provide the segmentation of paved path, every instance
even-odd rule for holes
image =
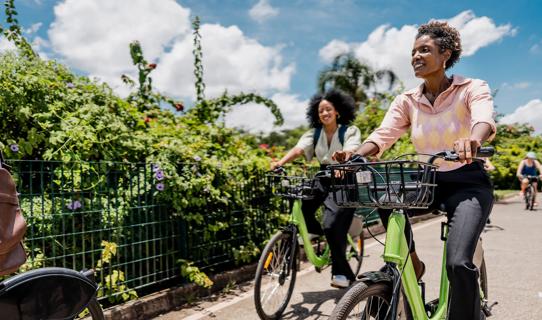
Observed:
[[[495,205],[491,219],[492,224],[499,227],[490,228],[483,234],[485,254],[489,278],[489,300],[497,300],[499,304],[493,308],[494,316],[488,319],[497,320],[501,319],[528,320],[542,319],[542,210],[528,212],[524,211],[519,198],[514,198],[503,204]],[[296,286],[289,306],[284,313],[283,319],[327,319],[335,304],[345,291],[334,289],[329,286],[330,273],[328,268],[319,274],[306,264],[298,276]],[[207,319],[234,320],[258,320],[253,304],[252,283],[247,283],[228,292],[210,298],[184,309],[166,314],[155,319],[164,320],[181,319],[192,320]],[[419,223],[414,226],[416,243],[420,257],[425,261],[428,269],[424,278],[426,282],[428,300],[438,295],[438,282],[442,243],[439,239],[441,217]],[[364,260],[361,272],[378,269],[383,264],[379,258],[383,247],[371,238],[366,245],[367,256]]]

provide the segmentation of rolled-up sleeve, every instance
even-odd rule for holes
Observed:
[[[361,145],[361,133],[359,129],[355,126],[349,126],[345,133],[343,150],[350,151],[354,151],[358,149]]]
[[[374,131],[370,135],[363,143],[372,142],[378,146],[379,150],[377,157],[381,157],[382,153],[393,145],[410,127],[410,121],[408,107],[404,101],[403,95],[398,95],[391,104],[380,126]]]
[[[492,140],[495,136],[496,132],[496,124],[494,118],[494,109],[493,100],[489,86],[485,81],[479,80],[473,80],[466,96],[466,104],[471,113],[471,130],[477,123],[486,123],[490,125],[492,130],[492,134],[488,139],[488,141]]]
[[[296,145],[295,148],[299,148],[303,149],[305,156],[305,157],[308,161],[312,160],[312,159],[314,155],[314,141],[313,143],[314,137],[313,139],[314,133],[314,129],[311,129],[303,134]]]

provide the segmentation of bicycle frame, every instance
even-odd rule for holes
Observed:
[[[300,235],[304,243],[308,244],[310,241],[308,231],[306,226],[305,221],[301,208],[302,201],[299,199],[293,200],[293,203],[289,223],[297,226]],[[330,250],[328,245],[326,244],[324,251],[320,256],[315,251],[312,245],[305,245],[304,248],[307,258],[315,267],[321,268],[329,264],[330,260]],[[355,246],[353,242],[352,238],[348,233],[347,240],[350,245]]]
[[[439,304],[433,316],[429,318],[425,310],[425,303],[422,298],[411,259],[409,259],[409,255],[408,244],[404,234],[406,219],[404,214],[396,211],[389,217],[383,258],[385,262],[395,264],[401,274],[401,279],[405,294],[411,309],[414,320],[434,320],[446,318],[449,289],[449,284],[446,269],[446,242],[444,242],[441,274],[439,296]]]
[[[301,208],[302,201],[299,199],[295,199],[293,203],[292,209],[289,221],[289,223],[296,225],[303,241],[303,243],[307,244],[311,243],[309,238],[308,231],[306,226],[305,221]],[[330,251],[329,246],[326,246],[321,256],[317,255],[312,245],[305,245],[304,248],[307,258],[314,266],[321,268],[329,263],[330,255]]]

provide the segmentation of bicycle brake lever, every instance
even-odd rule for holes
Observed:
[[[366,163],[367,161],[368,160],[364,157],[358,154],[354,154],[347,163],[349,164],[358,163]]]

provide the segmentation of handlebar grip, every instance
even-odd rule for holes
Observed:
[[[479,157],[491,157],[495,154],[495,150],[494,147],[481,147],[477,152],[476,156]]]
[[[351,163],[365,163],[367,162],[366,158],[358,154],[354,154],[350,159],[348,162]]]

